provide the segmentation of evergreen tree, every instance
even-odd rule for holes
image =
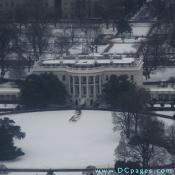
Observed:
[[[45,107],[49,105],[56,104],[64,104],[65,102],[66,96],[67,94],[64,86],[59,80],[56,75],[50,74],[48,74],[44,73],[46,74],[36,75],[30,75],[25,81],[21,89],[21,103],[25,105],[30,108],[41,107]]]
[[[16,147],[14,144],[14,138],[19,139],[21,139],[25,137],[25,133],[21,131],[21,130],[20,126],[15,125],[15,123],[14,121],[7,118],[3,118],[5,119],[0,119],[0,142],[1,140],[0,149],[0,160],[2,161],[11,160],[17,158],[19,156],[25,155],[24,154],[24,153],[21,149]]]
[[[127,92],[129,89],[134,87],[135,85],[133,83],[129,81],[127,76],[124,75],[122,76],[117,77],[116,75],[111,75],[111,76],[108,82],[104,85],[103,92],[104,98],[106,102],[107,103],[114,107],[114,106],[118,106],[119,102],[118,104],[119,97],[122,92]]]
[[[123,18],[121,19],[120,20],[116,22],[116,27],[119,35],[120,34],[127,33],[131,33],[132,31],[132,29],[129,23],[126,19]]]

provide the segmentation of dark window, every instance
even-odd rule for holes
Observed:
[[[73,87],[71,87],[71,94],[73,94]]]
[[[83,86],[83,96],[86,96],[86,86]]]
[[[89,84],[93,84],[93,76],[90,76],[89,79]]]
[[[86,84],[86,77],[81,77],[81,82],[82,84]]]
[[[79,77],[76,76],[75,79],[75,84],[79,84]]]
[[[14,7],[15,5],[13,1],[11,3],[11,7]]]
[[[94,92],[94,87],[92,86],[90,86],[90,95],[93,96]]]
[[[70,77],[70,82],[72,85],[73,81],[73,77]]]
[[[99,83],[99,76],[97,76],[95,77],[96,83]]]
[[[63,82],[64,81],[65,81],[66,78],[64,74],[62,77]]]
[[[131,81],[134,81],[134,77],[135,76],[131,75]]]

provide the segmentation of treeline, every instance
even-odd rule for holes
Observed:
[[[100,2],[97,7],[97,10],[98,16],[105,20],[119,20],[124,18],[128,19],[134,15],[140,8],[144,3],[144,0],[129,0],[131,1],[125,0],[113,0],[107,1],[109,0],[103,0],[101,4]]]
[[[145,0],[129,0],[131,1],[123,0],[100,0],[95,3],[93,3],[82,1],[74,1],[74,4],[76,8],[71,7],[70,11],[67,13],[73,13],[72,18],[80,19],[95,18],[100,18],[103,20],[118,20],[122,18],[129,18],[138,11],[140,7],[144,4]],[[47,4],[45,3],[41,0],[36,1],[34,0],[28,1],[26,0],[26,2],[21,4],[17,4],[15,7],[7,9],[2,14],[1,12],[1,16],[0,20],[3,21],[7,21],[7,20],[19,22],[26,22],[29,20],[40,20],[44,21],[45,20],[58,20],[62,19],[63,15],[64,12],[62,8],[61,3],[56,3],[56,0],[53,7],[49,7],[48,2]],[[93,13],[93,14],[89,15],[89,14],[92,9]],[[86,10],[84,9],[87,8]]]
[[[56,19],[58,18],[60,14],[56,10],[54,7],[50,7],[48,3],[45,3],[41,0],[36,0],[38,1],[32,0],[29,1],[27,0],[24,1],[26,2],[14,4],[13,7],[10,7],[10,3],[6,8],[6,10],[4,6],[4,10],[1,10],[1,12],[0,21],[4,21],[5,22],[9,21],[11,22],[26,23],[29,21],[36,21],[41,20]]]
[[[46,48],[47,48],[49,39],[47,36],[48,32],[49,32],[48,25],[39,22],[34,24],[33,23],[29,23],[24,25],[22,25],[15,23],[11,23],[1,22],[0,27],[0,78],[4,78],[5,74],[11,67],[15,68],[18,70],[22,70],[24,65],[17,64],[21,62],[21,60],[26,60],[29,64],[24,66],[26,66],[30,69],[32,59],[37,60],[38,60],[41,55]],[[7,64],[11,60],[16,60],[16,64],[15,65]]]

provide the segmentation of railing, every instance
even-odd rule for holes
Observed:
[[[67,173],[74,172],[87,172],[87,173],[89,172],[90,174],[94,173],[101,174],[105,174],[105,175],[109,173],[109,174],[113,172],[116,172],[117,168],[116,170],[113,168],[97,168],[93,167],[95,168],[77,169],[79,168],[75,169],[39,169],[25,168],[27,169],[23,168],[19,169],[20,168],[0,168],[0,172],[4,173],[13,172],[44,172],[48,173],[48,175],[52,175],[56,172],[69,172]],[[156,166],[144,167],[144,169],[161,170],[159,171],[163,170],[164,171],[169,169],[173,170],[174,173],[175,164],[165,164],[167,165]],[[130,168],[134,170],[138,169],[137,170],[141,169],[141,167],[133,168],[134,167]],[[157,173],[160,174],[161,172],[158,173],[158,170]],[[125,168],[124,166],[123,168]],[[127,168],[129,168],[128,166]]]
[[[113,69],[119,68],[117,69],[124,69],[128,68],[129,69],[133,69],[133,70],[137,68],[142,65],[142,62],[140,62],[133,64],[134,63],[130,64],[114,64],[103,66],[105,65],[101,66],[85,67],[75,67],[59,65],[47,65],[35,66],[33,70],[34,72],[41,71],[46,71],[47,68],[50,72],[51,68],[53,71],[59,71],[57,70],[64,71],[93,71],[91,70],[96,71],[101,71]]]

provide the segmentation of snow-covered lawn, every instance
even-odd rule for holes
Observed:
[[[20,141],[16,141],[16,145],[22,148],[26,155],[14,161],[6,162],[0,162],[5,164],[9,168],[77,168],[85,168],[89,165],[94,165],[97,167],[113,167],[115,159],[114,150],[118,144],[120,138],[120,134],[113,131],[112,117],[111,112],[97,111],[83,111],[80,119],[76,122],[70,122],[69,119],[74,115],[74,111],[61,111],[45,112],[29,113],[14,115],[7,116],[14,120],[17,124],[21,126],[22,130],[26,132],[26,138]]]

